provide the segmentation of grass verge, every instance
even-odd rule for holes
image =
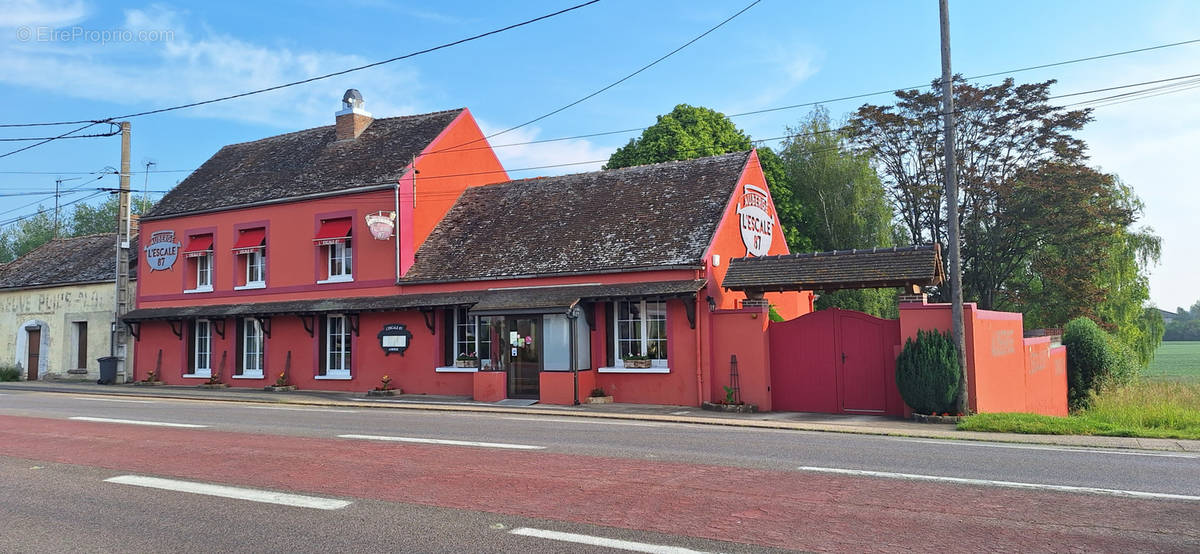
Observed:
[[[1122,388],[1108,391],[1098,397],[1091,408],[1065,418],[1024,413],[997,413],[972,415],[959,423],[958,430],[975,431],[1066,435],[1064,434],[1185,439],[1200,439],[1200,384],[1174,382],[1142,381]]]

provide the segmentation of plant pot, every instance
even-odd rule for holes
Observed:
[[[198,384],[198,388],[203,389],[218,389],[227,388],[230,386],[225,383],[207,383],[199,385]]]
[[[707,402],[703,402],[701,408],[705,410],[714,411],[736,413],[753,413],[757,412],[757,405],[744,403],[740,404],[728,404]]]
[[[371,397],[388,396],[394,396],[399,391],[396,389],[381,390],[379,389],[374,389],[367,391],[367,396]]]
[[[155,386],[162,385],[165,383],[161,381],[135,381],[133,384],[137,386]]]
[[[651,360],[624,360],[624,367],[632,369],[649,369],[652,364]]]
[[[282,392],[298,390],[297,389],[296,385],[276,386],[272,385],[264,387],[264,391],[277,392]]]
[[[479,368],[479,360],[456,360],[455,367],[464,368]]]
[[[590,396],[586,398],[586,403],[591,404],[604,404],[613,403],[613,396]]]

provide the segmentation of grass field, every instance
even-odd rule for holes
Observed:
[[[1045,434],[1065,434],[1200,439],[1200,341],[1184,342],[1163,342],[1158,349],[1154,360],[1137,382],[1123,388],[1107,390],[1097,397],[1092,407],[1068,417],[1054,417],[1021,413],[977,414],[966,419],[958,425],[961,430]]]
[[[1200,341],[1169,341],[1162,343],[1155,353],[1155,357],[1148,368],[1143,372],[1143,377],[1155,380],[1170,380],[1195,383],[1200,382]]]

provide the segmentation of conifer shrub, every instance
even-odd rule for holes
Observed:
[[[1093,320],[1084,317],[1071,320],[1064,328],[1062,342],[1067,349],[1068,406],[1072,412],[1087,408],[1091,404],[1093,396],[1106,381],[1120,360],[1110,345],[1108,335]]]
[[[961,374],[956,349],[948,333],[944,334],[936,330],[919,330],[916,340],[908,339],[896,362],[896,379],[900,394],[905,402],[914,412],[923,414],[954,413],[958,411],[956,402]]]
[[[0,381],[19,381],[22,367],[17,365],[5,364],[0,365]]]

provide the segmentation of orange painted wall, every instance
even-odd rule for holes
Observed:
[[[668,348],[668,363],[671,373],[661,374],[637,374],[596,372],[595,386],[602,388],[619,403],[647,403],[673,405],[698,406],[697,363],[697,333],[689,325],[683,305],[684,300],[670,300],[667,304]],[[606,319],[603,309],[597,309],[596,314],[596,327],[592,333],[592,364],[594,368],[604,367],[606,361],[606,326],[611,325]]]
[[[494,402],[505,399],[507,395],[506,389],[507,385],[507,373],[498,371],[480,371],[472,374],[473,388],[472,398],[477,401],[482,402]]]
[[[573,373],[568,371],[542,371],[540,375],[540,404],[570,405],[574,404],[575,397],[573,392],[574,378]],[[586,402],[586,398],[595,386],[595,370],[578,371],[578,397],[581,403]]]
[[[716,299],[718,309],[735,309],[739,301],[745,299],[744,293],[724,290],[720,286],[728,267],[730,259],[747,256],[747,249],[742,240],[737,205],[746,184],[769,190],[756,152],[752,152],[740,177],[736,189],[729,199],[721,222],[718,227],[715,236],[704,257],[709,282],[705,294]],[[812,311],[812,292],[767,293],[766,298],[776,309],[784,319],[792,319]],[[790,253],[772,197],[770,203],[774,223],[772,243],[767,255],[777,255]],[[712,265],[714,253],[720,257],[719,265]]]
[[[754,307],[737,310],[723,310],[711,313],[710,339],[712,347],[710,398],[720,400],[725,398],[724,386],[730,384],[731,355],[737,355],[740,395],[743,402],[758,405],[760,411],[771,411],[772,405],[770,390],[771,376],[770,372],[769,339],[766,331],[769,321],[767,309]]]

